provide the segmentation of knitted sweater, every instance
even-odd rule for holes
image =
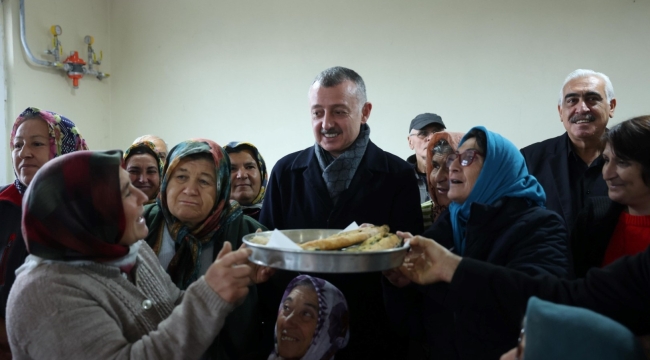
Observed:
[[[606,266],[623,256],[630,255],[634,255],[643,251],[650,245],[650,216],[646,215],[631,215],[623,211],[619,217],[618,223],[608,245],[603,261],[602,266]]]
[[[156,256],[146,244],[142,244],[134,272],[134,283],[124,278],[118,268],[95,263],[89,265],[73,266],[63,263],[41,264],[29,271],[20,273],[17,277],[9,297],[7,311],[7,329],[14,359],[199,359],[208,348],[223,326],[226,316],[235,306],[224,301],[209,286],[202,277],[190,286],[185,293],[179,290],[161,267]]]

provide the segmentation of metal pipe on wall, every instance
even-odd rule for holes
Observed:
[[[26,36],[25,16],[24,1],[26,0],[20,0],[20,33],[21,41],[24,50],[29,60],[38,65],[45,66],[60,67],[64,64],[38,59],[33,55],[27,43]]]

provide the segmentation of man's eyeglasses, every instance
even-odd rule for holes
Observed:
[[[464,167],[470,166],[476,158],[477,154],[483,156],[483,154],[477,150],[472,149],[468,149],[462,153],[456,152],[448,155],[446,162],[447,167],[450,168],[454,161],[458,158],[460,158],[460,165]]]
[[[420,139],[423,140],[429,137],[429,135],[431,135],[439,131],[437,130],[421,130],[414,134],[409,134],[409,136],[416,136]]]

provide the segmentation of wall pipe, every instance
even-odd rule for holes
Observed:
[[[98,71],[92,68],[92,60],[87,68],[86,63],[78,57],[78,53],[74,50],[63,62],[57,61],[50,61],[38,59],[34,56],[28,46],[26,38],[25,12],[24,5],[25,0],[20,0],[20,35],[23,48],[29,60],[35,64],[48,67],[53,67],[65,71],[68,77],[73,80],[73,87],[78,89],[78,81],[85,75],[92,75],[101,80],[111,75]],[[55,58],[59,54],[54,54]]]
[[[24,4],[25,0],[20,0],[20,32],[21,42],[24,50],[29,60],[38,65],[52,67],[64,68],[64,64],[57,62],[52,62],[44,60],[38,59],[34,56],[28,46],[26,38],[25,13]]]

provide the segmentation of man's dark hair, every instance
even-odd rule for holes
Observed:
[[[650,115],[646,115],[633,118],[622,122],[616,125],[602,136],[604,144],[610,143],[612,152],[620,159],[626,161],[634,161],[642,164],[642,178],[646,186],[650,186]]]
[[[468,139],[474,138],[476,139],[476,143],[479,151],[482,152],[484,157],[487,157],[487,138],[485,133],[481,130],[475,128],[470,131],[470,133],[469,131],[465,137],[465,141],[470,140]]]
[[[321,72],[314,80],[311,85],[318,83],[323,87],[331,87],[336,86],[347,80],[353,82],[356,86],[357,96],[361,107],[367,102],[366,89],[365,84],[361,76],[353,70],[344,67],[336,66],[327,69]]]

